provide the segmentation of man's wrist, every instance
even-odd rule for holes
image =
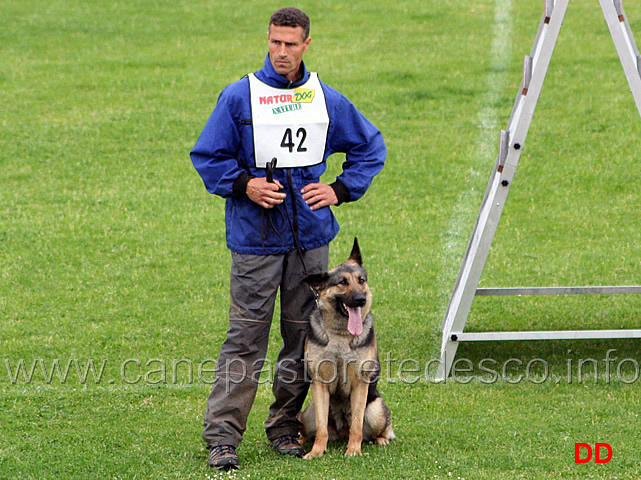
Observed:
[[[351,201],[351,197],[349,191],[345,185],[338,179],[333,183],[329,185],[333,189],[338,201],[337,205]]]
[[[246,196],[247,185],[249,181],[252,177],[247,173],[243,172],[234,182],[232,189],[234,196]]]

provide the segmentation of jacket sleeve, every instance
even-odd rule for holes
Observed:
[[[337,185],[333,185],[335,190],[349,192],[349,198],[339,198],[340,202],[357,200],[363,196],[371,184],[374,178],[382,169],[385,162],[387,150],[382,134],[348,99],[339,93],[332,108],[333,114],[330,118],[331,123],[328,141],[331,152],[341,152],[346,154],[346,158],[343,164],[343,171],[337,178]]]
[[[242,113],[241,98],[233,94],[228,86],[220,95],[216,107],[207,122],[190,155],[193,165],[200,175],[208,192],[227,198],[234,194],[241,195],[245,193],[245,188],[249,177],[246,169],[239,164],[238,157],[241,143],[240,126]]]

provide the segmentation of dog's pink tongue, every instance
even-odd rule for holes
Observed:
[[[357,307],[355,308],[351,307],[347,307],[348,312],[349,316],[348,325],[348,331],[353,335],[357,336],[361,335],[363,331],[363,327],[361,315],[361,307]]]

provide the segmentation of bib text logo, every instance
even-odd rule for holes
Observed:
[[[294,93],[293,102],[300,103],[310,103],[313,101],[315,94],[315,90],[309,89],[297,88]]]

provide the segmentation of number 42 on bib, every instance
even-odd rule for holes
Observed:
[[[314,165],[323,162],[329,123],[329,117],[323,91],[317,74],[311,73],[308,81],[296,89],[280,89],[272,87],[260,81],[252,74],[248,75],[250,87],[253,133],[256,167],[264,168],[274,157],[278,157],[278,167],[302,167]]]

